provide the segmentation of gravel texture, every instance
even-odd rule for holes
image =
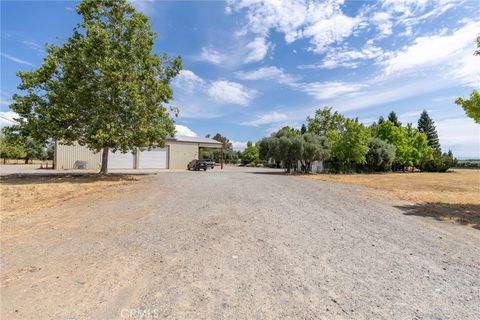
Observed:
[[[1,238],[1,319],[89,318],[102,319],[153,319],[157,318],[194,319],[280,319],[478,319],[480,312],[480,232],[474,228],[407,214],[396,207],[404,202],[381,198],[368,189],[276,174],[274,170],[231,168],[221,171],[217,168],[204,172],[164,172],[145,178],[118,198],[97,200],[93,197],[71,200],[56,208],[36,212],[3,224]]]

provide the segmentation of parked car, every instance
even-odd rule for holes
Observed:
[[[208,165],[206,161],[202,160],[193,160],[187,165],[187,169],[197,171],[202,170],[206,171],[208,167]]]
[[[214,169],[215,163],[216,162],[210,159],[204,159],[202,160],[206,162],[208,167],[211,167],[211,169]]]

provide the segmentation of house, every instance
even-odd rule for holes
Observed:
[[[186,169],[188,163],[194,159],[198,159],[200,148],[211,148],[222,149],[222,143],[209,138],[185,137],[179,136],[178,137],[168,138],[166,144],[165,148],[153,148],[149,150],[137,150],[137,152],[122,153],[119,151],[109,153],[108,164],[108,169]],[[57,142],[55,146],[54,163],[55,169],[85,169],[98,170],[101,166],[101,152],[96,153],[87,148],[76,143],[72,145],[65,145]]]

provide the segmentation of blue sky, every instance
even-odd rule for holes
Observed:
[[[132,1],[136,8],[151,17],[153,28],[158,34],[154,50],[182,56],[184,69],[173,84],[175,97],[171,104],[180,108],[180,115],[176,120],[179,134],[203,136],[208,133],[220,132],[234,142],[235,148],[241,149],[247,140],[256,141],[285,125],[300,127],[307,117],[323,106],[331,106],[348,116],[355,117],[368,124],[395,109],[402,122],[416,122],[421,111],[426,108],[435,121],[443,149],[452,149],[457,157],[478,157],[480,153],[480,128],[453,102],[457,96],[467,96],[471,90],[480,85],[480,57],[473,57],[476,36],[480,31],[480,2],[452,0],[314,1],[246,1]],[[14,117],[8,106],[19,82],[15,74],[22,70],[30,70],[41,65],[45,53],[42,46],[46,43],[60,44],[68,38],[79,19],[74,9],[77,1],[1,1],[1,113],[3,117]]]

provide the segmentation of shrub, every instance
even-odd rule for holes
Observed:
[[[372,138],[369,143],[369,150],[366,156],[366,167],[368,171],[382,171],[382,172],[391,170],[392,165],[395,158],[395,146],[378,138]]]
[[[445,153],[441,154],[440,152],[436,152],[432,160],[430,160],[423,162],[420,168],[422,171],[431,172],[445,172],[450,168],[456,166],[457,161],[456,158],[455,160],[451,151],[447,152],[449,153]]]

